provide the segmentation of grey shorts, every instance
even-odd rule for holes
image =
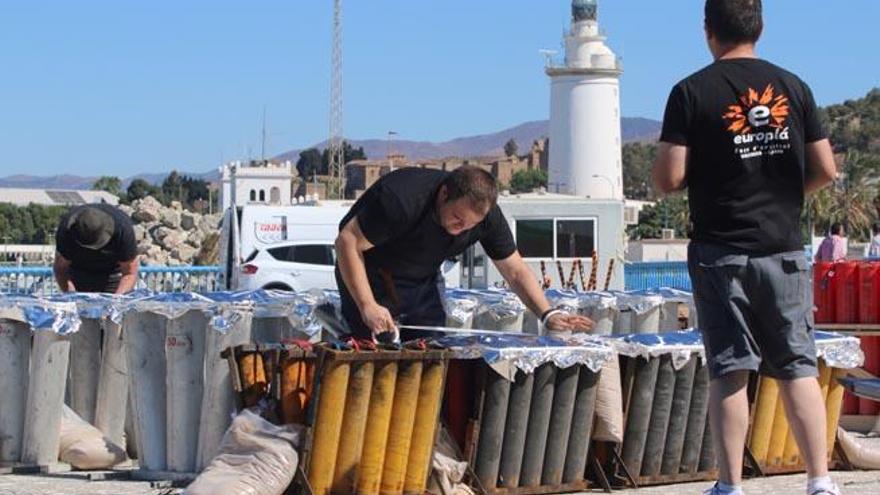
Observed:
[[[688,265],[693,287],[700,329],[703,336],[711,378],[717,378],[736,370],[753,370],[777,379],[790,379],[817,376],[817,358],[813,333],[812,290],[808,261],[802,251],[756,256],[726,246],[692,241],[688,249]]]

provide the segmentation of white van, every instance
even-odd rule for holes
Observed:
[[[353,205],[352,201],[322,201],[318,203],[284,206],[250,205],[228,208],[224,215],[221,231],[220,264],[223,269],[221,287],[230,290],[278,289],[283,290],[335,289],[334,265],[336,260],[334,245],[341,220]],[[448,287],[458,287],[460,278],[460,263],[446,262],[441,268]]]

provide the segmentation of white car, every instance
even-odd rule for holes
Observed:
[[[292,241],[254,250],[242,264],[239,279],[240,288],[247,290],[266,289],[304,291],[315,288],[320,289],[337,289],[334,273],[335,261],[335,247],[332,241]]]
[[[239,278],[239,288],[246,290],[266,289],[304,291],[311,289],[338,289],[334,273],[336,259],[335,246],[332,241],[311,241],[285,242],[254,250],[243,262]],[[443,263],[441,269],[447,287],[459,287],[461,265],[457,262],[448,261]]]

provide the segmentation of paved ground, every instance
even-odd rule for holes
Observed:
[[[130,481],[86,481],[81,476],[67,475],[41,476],[3,475],[0,478],[0,495],[165,495],[178,494],[181,490],[169,489],[152,489],[149,483]],[[805,475],[792,475],[750,480],[746,482],[744,487],[747,494],[778,495],[801,495],[805,493]],[[847,495],[880,495],[880,475],[876,472],[837,472],[832,475]],[[625,490],[614,493],[621,495],[693,494],[700,494],[703,489],[709,487],[712,483],[693,483],[689,484],[644,488],[637,490]]]
[[[133,481],[87,481],[82,473],[69,473],[46,476],[0,475],[0,495],[178,495],[182,490],[165,488],[151,488],[150,483]],[[805,475],[778,476],[749,480],[743,484],[746,494],[773,495],[804,495],[806,479]],[[833,477],[847,495],[880,495],[880,472],[833,472]],[[644,488],[637,490],[623,490],[614,493],[621,495],[697,494],[712,484],[704,482]],[[880,447],[880,438],[859,438],[860,442]]]
[[[178,494],[181,490],[169,489],[151,489],[149,483],[130,481],[89,481],[68,475],[42,476],[2,475],[0,479],[0,495],[165,495]],[[792,475],[750,480],[745,483],[746,494],[777,495],[803,495],[805,491],[805,475]],[[832,474],[846,495],[880,495],[880,475],[876,472],[840,472]],[[694,483],[687,484],[645,488],[637,490],[625,490],[614,493],[621,495],[699,494],[704,489],[712,483]]]

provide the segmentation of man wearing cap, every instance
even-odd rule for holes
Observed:
[[[105,204],[95,204],[75,207],[62,218],[56,233],[56,253],[54,267],[54,275],[62,292],[96,292],[122,294],[134,288],[138,274],[137,245],[131,220],[116,207]]]

